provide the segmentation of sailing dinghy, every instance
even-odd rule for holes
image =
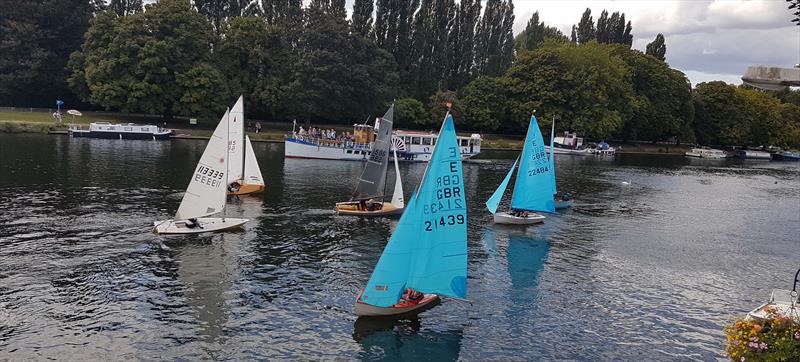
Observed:
[[[554,147],[551,146],[554,145],[555,125],[555,117],[553,117],[553,121],[551,125],[550,143],[551,147],[549,147],[549,162],[550,166],[553,189],[554,201],[555,210],[570,208],[573,202],[570,196],[566,194],[559,195],[557,191],[555,171],[556,171],[554,160]]]
[[[218,231],[239,227],[248,221],[248,219],[221,217],[207,217],[224,211],[226,200],[226,193],[228,162],[231,157],[228,153],[229,111],[226,112],[211,137],[199,161],[178,209],[174,219],[154,222],[154,232],[161,234],[191,234]]]
[[[240,195],[263,192],[265,188],[262,175],[249,138],[245,133],[244,123],[243,96],[240,96],[232,109],[231,108],[229,127],[230,134],[229,147],[230,161],[228,165],[228,172],[230,181],[228,192],[229,195]]]
[[[403,198],[402,182],[399,171],[398,158],[391,141],[393,121],[394,105],[392,105],[376,125],[376,129],[378,133],[368,160],[367,160],[352,197],[350,201],[336,203],[335,210],[339,215],[370,216],[381,216],[402,214],[405,206]],[[389,152],[390,148],[394,153],[395,175],[395,184],[392,202],[383,202],[385,184],[388,167]]]
[[[467,283],[467,215],[463,184],[462,163],[452,118],[448,113],[441,128],[438,139],[419,186],[411,198],[384,250],[366,286],[356,298],[355,313],[359,316],[404,316],[415,315],[438,304],[441,296],[465,299]]]
[[[553,213],[555,209],[553,195],[555,188],[553,184],[554,180],[551,174],[551,163],[547,157],[541,132],[534,116],[532,116],[527,133],[521,156],[514,163],[505,178],[493,194],[486,202],[487,209],[494,215],[494,222],[500,224],[511,224],[524,225],[540,223],[544,221],[545,217],[535,212],[544,212]],[[511,209],[507,212],[496,212],[507,187],[512,174],[519,162],[519,169],[512,194]]]

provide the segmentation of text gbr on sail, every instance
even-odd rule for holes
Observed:
[[[437,215],[431,219],[424,221],[425,227],[425,231],[432,231],[439,228],[459,224],[464,224],[465,220],[463,200],[462,181],[458,171],[457,161],[445,161],[449,163],[449,174],[436,178],[436,198],[432,203],[424,205],[423,209],[424,215],[430,215],[448,213],[448,215]],[[452,157],[458,155],[458,149],[451,147],[449,150]]]

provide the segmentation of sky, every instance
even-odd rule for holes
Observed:
[[[577,24],[586,8],[590,8],[595,23],[603,8],[609,12],[620,11],[632,22],[633,48],[643,51],[659,32],[664,35],[667,47],[666,60],[671,67],[683,71],[694,85],[703,81],[721,80],[734,84],[741,84],[741,77],[750,65],[764,65],[790,68],[800,62],[800,26],[791,22],[792,14],[785,0],[618,0],[614,1],[562,0],[515,0],[515,34],[521,32],[534,12],[538,10],[541,19],[546,25],[556,27],[569,37],[572,24]]]

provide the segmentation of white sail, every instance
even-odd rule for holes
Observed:
[[[249,136],[245,135],[245,145],[246,149],[245,153],[244,174],[244,183],[250,185],[264,185],[263,177],[255,155],[253,149]]]
[[[228,124],[229,110],[226,110],[225,114],[212,135],[200,159],[175,216],[176,221],[207,216],[222,211],[225,206],[227,181],[226,175],[229,157],[227,152],[228,134]]]
[[[244,121],[243,96],[240,96],[230,112],[229,123],[229,157],[230,161],[228,167],[229,182],[231,182],[243,179],[244,165]]]
[[[396,149],[393,149],[394,157],[394,162],[396,174],[395,186],[391,203],[395,207],[399,209],[404,208],[404,199],[402,185],[401,177],[400,175],[398,161],[398,157],[396,153]]]

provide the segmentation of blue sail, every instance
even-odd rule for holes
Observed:
[[[452,118],[449,114],[440,131],[437,142],[420,185],[410,201],[376,266],[361,296],[359,301],[378,307],[390,307],[398,301],[406,287],[422,292],[461,298],[466,297],[467,253],[467,219],[461,158]]]
[[[551,173],[553,190],[554,196],[557,192],[556,179],[555,173],[554,154],[554,145],[555,123],[555,117],[551,125],[550,144],[550,150],[549,157]]]
[[[493,214],[495,214],[500,202],[518,162],[519,157],[514,163],[507,174],[502,182],[489,199],[485,203],[489,211]]]
[[[541,132],[534,116],[532,116],[526,137],[520,162],[520,168],[518,172],[512,197],[511,208],[518,210],[549,212],[555,212],[553,193],[554,188],[551,173],[551,165],[547,157]]]

